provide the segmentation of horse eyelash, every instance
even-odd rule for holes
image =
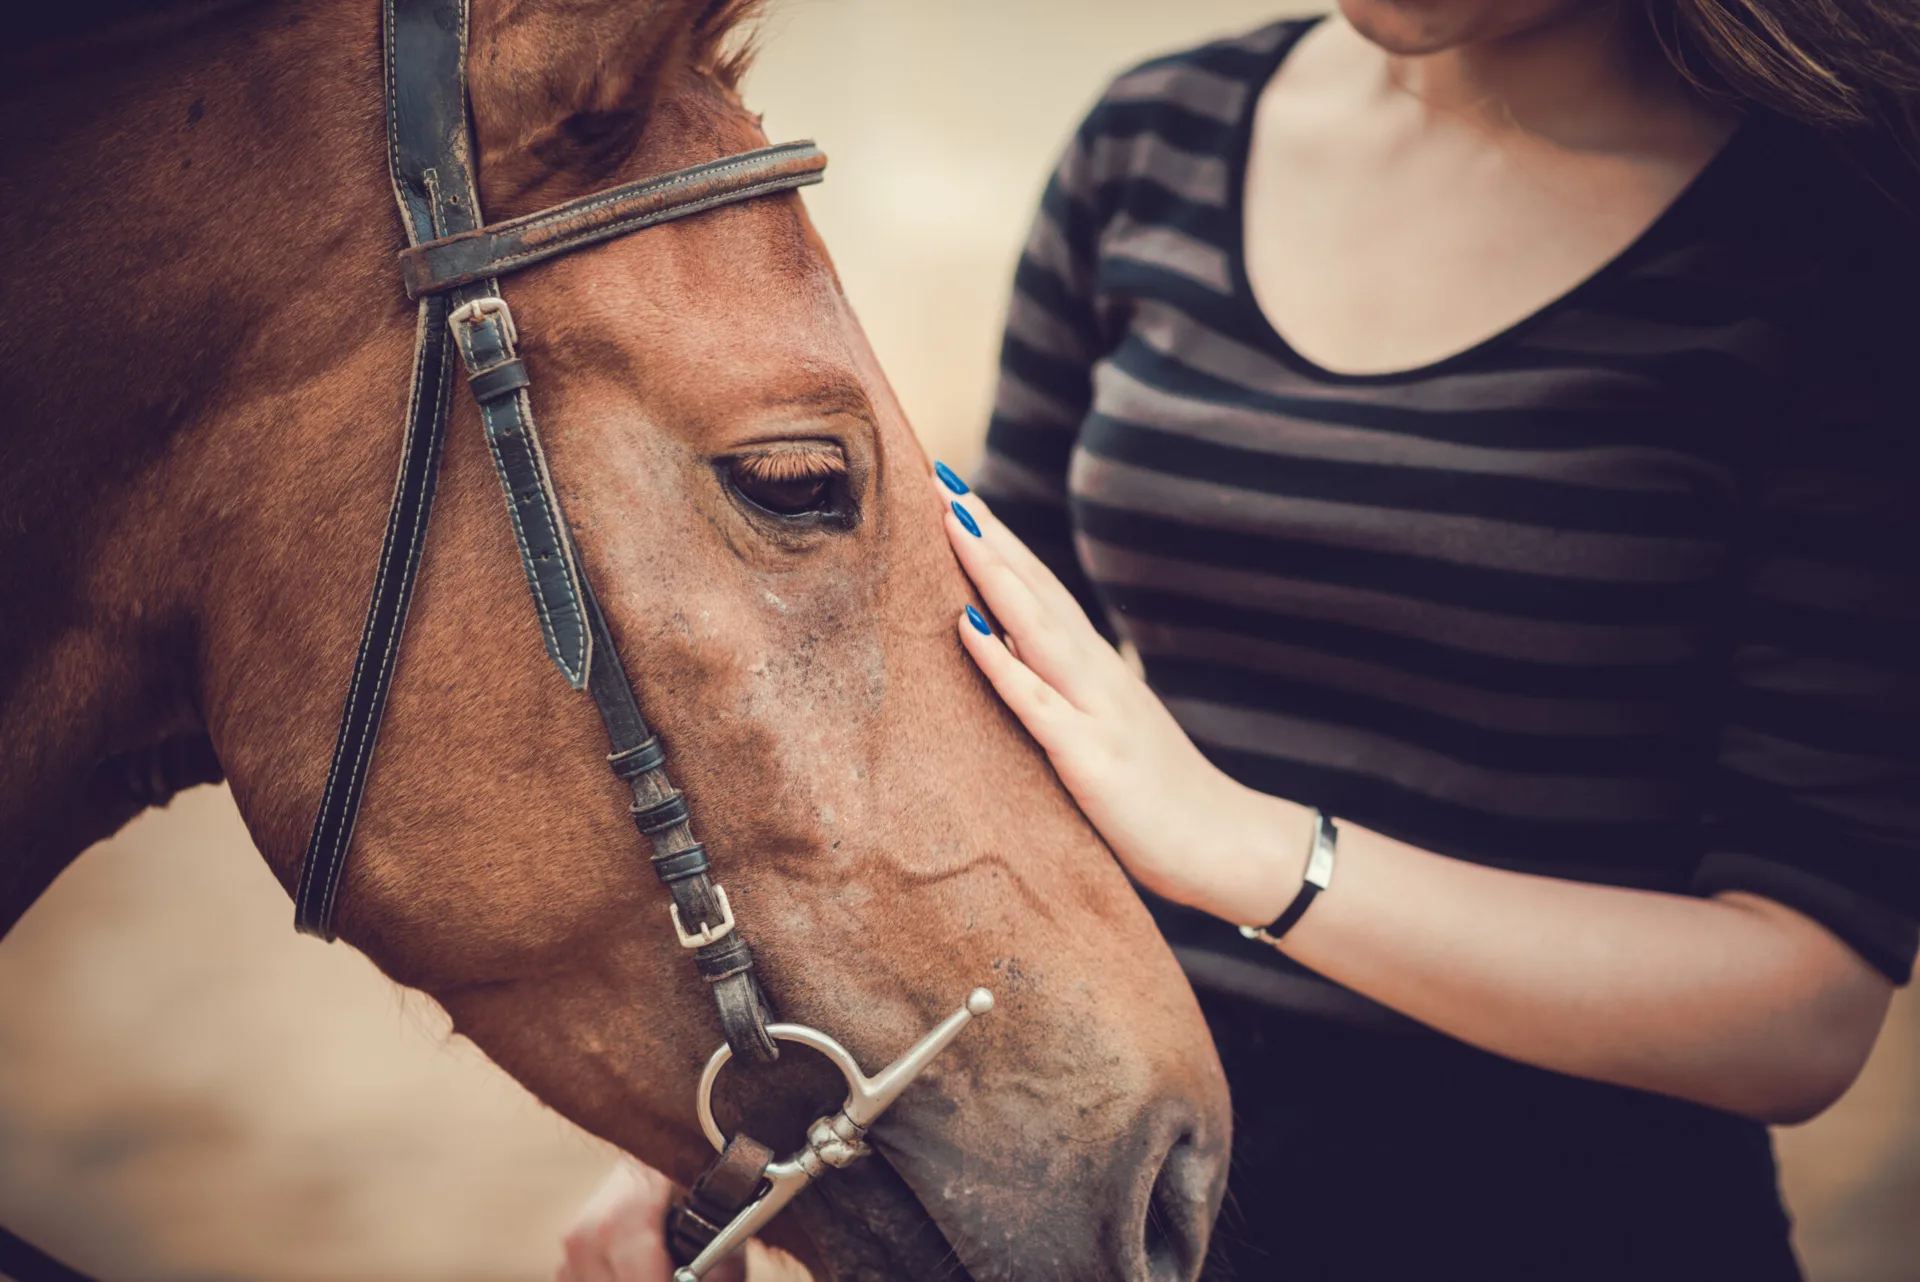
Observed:
[[[772,484],[814,480],[831,480],[847,475],[847,462],[839,453],[819,450],[780,450],[738,456],[734,462],[735,476],[741,480]]]

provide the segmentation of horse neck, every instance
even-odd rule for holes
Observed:
[[[390,264],[396,233],[383,177],[376,6],[333,6],[319,13],[254,5],[188,9],[145,24],[15,54],[0,81],[0,297],[0,399],[11,411],[0,452],[0,798],[0,931],[4,931],[79,851],[184,786],[219,779],[198,694],[205,604],[247,561],[248,519],[269,461],[280,398],[331,365],[349,369],[360,347],[352,319],[377,332],[404,310],[377,271]],[[359,276],[329,267],[345,261],[363,265]]]

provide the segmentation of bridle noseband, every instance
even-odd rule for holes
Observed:
[[[499,278],[569,252],[702,211],[820,182],[827,160],[812,142],[789,143],[734,155],[594,194],[503,223],[482,222],[468,116],[466,0],[383,0],[389,170],[410,247],[400,254],[401,280],[418,305],[415,356],[401,461],[372,596],[320,805],[295,890],[296,928],[331,941],[337,897],[420,563],[450,408],[456,354],[480,411],[547,653],[571,685],[590,693],[610,738],[609,766],[632,789],[632,821],[650,842],[652,868],[669,893],[672,926],[714,995],[725,1040],[701,1079],[696,1111],[720,1154],[670,1220],[669,1236],[682,1265],[676,1282],[692,1282],[741,1244],[819,1174],[865,1155],[865,1130],[969,1020],[993,1007],[983,988],[878,1077],[867,1079],[838,1041],[804,1025],[774,1024],[746,942],[691,825],[686,800],[668,779],[665,748],[648,727],[577,552],[536,429],[514,317],[500,290]],[[719,1069],[733,1054],[766,1064],[778,1058],[777,1039],[801,1042],[828,1054],[847,1078],[850,1093],[842,1110],[813,1124],[807,1147],[784,1162],[745,1135],[725,1142],[712,1118],[711,1093]]]

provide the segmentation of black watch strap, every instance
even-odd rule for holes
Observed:
[[[1278,941],[1299,921],[1320,891],[1320,887],[1311,882],[1304,882],[1294,898],[1278,917],[1259,931],[1270,941]]]
[[[1265,927],[1241,926],[1241,933],[1247,938],[1275,945],[1297,924],[1319,893],[1330,885],[1337,847],[1338,828],[1331,818],[1316,808],[1312,813],[1314,822],[1305,872],[1300,890],[1278,917]]]

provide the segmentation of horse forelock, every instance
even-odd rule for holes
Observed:
[[[606,184],[660,138],[657,126],[667,114],[679,119],[677,133],[689,147],[728,150],[737,145],[737,130],[720,121],[745,115],[737,89],[752,60],[757,21],[765,0],[656,0],[648,5],[609,0],[471,0],[469,78],[482,193],[490,217],[506,217]],[[648,156],[648,168],[673,168],[708,156],[668,152]]]
[[[736,89],[753,61],[758,45],[758,23],[767,8],[767,0],[706,0],[695,22],[694,64],[729,89]]]

